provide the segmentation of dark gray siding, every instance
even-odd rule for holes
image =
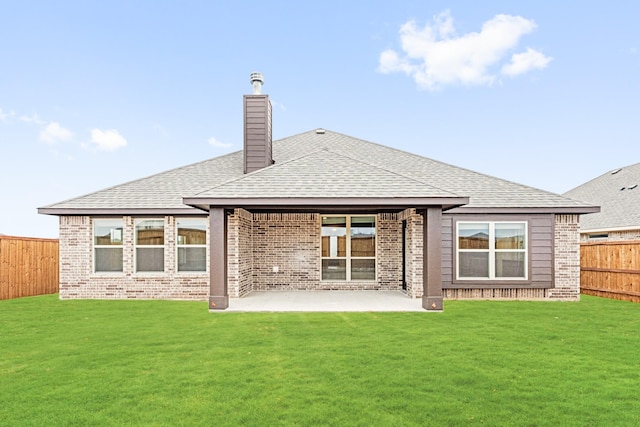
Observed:
[[[442,270],[443,283],[450,283],[454,275],[453,266],[454,249],[453,246],[453,222],[451,216],[443,214],[442,219],[442,263],[441,272]]]
[[[272,111],[271,104],[267,95],[244,95],[244,173],[252,172],[273,164],[272,155],[272,136],[271,119]]]
[[[474,214],[444,214],[442,228],[442,272],[443,288],[512,288],[521,287],[548,288],[553,287],[554,273],[554,215],[550,214],[515,215],[488,214],[484,215]],[[528,281],[455,281],[455,225],[456,221],[475,221],[528,221],[528,244],[529,268]]]

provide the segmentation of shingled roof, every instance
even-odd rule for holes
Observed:
[[[632,165],[610,171],[565,193],[565,196],[601,206],[601,210],[598,214],[588,215],[581,219],[581,231],[599,231],[633,229],[640,229],[640,162]]]
[[[243,174],[243,157],[240,151],[176,169],[40,208],[41,213],[59,215],[105,213],[161,213],[172,214],[201,212],[183,202],[198,206],[198,199],[304,198],[332,197],[353,198],[369,197],[408,198],[440,198],[453,200],[450,207],[467,204],[456,209],[471,211],[475,209],[514,212],[529,210],[568,213],[584,213],[597,211],[594,205],[475,172],[406,152],[330,131],[318,132],[314,130],[272,142],[275,164],[248,174]]]

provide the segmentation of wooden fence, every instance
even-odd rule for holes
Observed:
[[[585,294],[627,301],[640,302],[640,241],[623,241],[615,242],[607,241],[605,242],[581,243],[581,292]]]
[[[30,296],[57,293],[59,288],[59,241],[55,239],[47,239],[5,236],[0,236],[0,300]]]

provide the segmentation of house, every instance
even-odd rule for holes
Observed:
[[[615,169],[604,174],[565,193],[566,197],[582,200],[601,206],[601,212],[586,216],[581,220],[581,241],[605,241],[640,240],[640,187],[640,162],[632,165]]]
[[[60,298],[208,299],[210,309],[226,309],[231,297],[241,297],[255,290],[398,290],[413,298],[421,298],[425,310],[441,310],[445,298],[579,299],[579,251],[578,232],[580,215],[598,211],[596,206],[323,129],[318,129],[272,142],[271,107],[268,95],[261,94],[262,76],[255,72],[251,77],[255,93],[244,96],[244,146],[243,150],[40,208],[39,213],[60,216]]]

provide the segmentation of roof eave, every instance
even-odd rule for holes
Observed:
[[[38,213],[41,214],[61,216],[76,216],[89,215],[93,216],[106,215],[130,215],[134,216],[149,215],[201,215],[203,213],[191,207],[185,207],[183,208],[64,208],[46,207],[38,208]]]
[[[448,213],[470,213],[474,214],[487,213],[515,214],[534,213],[572,214],[587,214],[600,212],[600,206],[566,206],[530,207],[491,207],[461,206],[450,210]]]

